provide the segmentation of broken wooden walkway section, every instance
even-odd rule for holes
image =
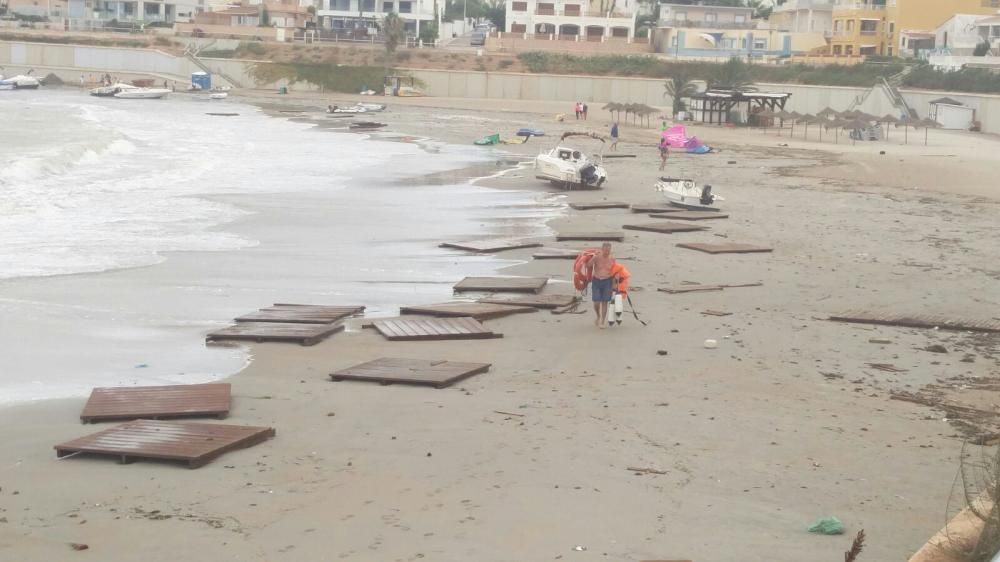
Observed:
[[[470,363],[439,360],[429,360],[394,358],[382,358],[332,373],[329,378],[334,381],[343,381],[348,380],[374,382],[385,385],[392,384],[404,384],[430,386],[437,388],[444,388],[469,377],[488,371],[492,365],[485,363]]]
[[[583,250],[579,250],[560,248],[544,248],[532,254],[533,259],[576,259]]]
[[[724,243],[720,244],[704,243],[679,243],[677,247],[694,250],[711,254],[717,254],[734,253],[738,254],[751,253],[769,253],[773,251],[773,248],[757,246],[749,244],[735,243]]]
[[[577,231],[575,232],[561,232],[556,235],[556,241],[615,241],[622,242],[625,238],[625,233],[618,231]]]
[[[644,231],[668,234],[680,232],[688,232],[708,230],[707,227],[686,223],[662,222],[654,223],[632,224],[625,224],[622,228],[626,230]]]
[[[158,419],[183,417],[212,416],[222,419],[230,412],[231,392],[231,385],[227,383],[129,387],[104,387],[94,388],[80,416],[81,421],[85,423],[113,420]]]
[[[678,294],[698,292],[721,291],[728,288],[757,287],[764,285],[758,281],[757,283],[735,284],[709,285],[704,285],[696,284],[657,288],[658,291],[671,294]]]
[[[679,211],[681,212],[655,213],[650,214],[651,217],[660,218],[695,221],[714,219],[724,219],[729,217],[728,214],[717,212],[695,211]]]
[[[518,292],[537,293],[541,291],[548,282],[548,278],[540,277],[467,277],[452,287],[455,292],[467,292],[471,291],[486,292]]]
[[[479,321],[503,317],[514,314],[536,312],[536,308],[525,306],[470,302],[454,302],[448,303],[400,307],[400,314],[412,314],[443,317],[471,317]]]
[[[838,322],[857,323],[928,329],[936,329],[962,331],[989,332],[994,333],[1000,332],[1000,321],[990,319],[958,318],[935,314],[900,314],[884,312],[860,311],[852,311],[837,315],[829,316],[829,320]]]
[[[683,212],[683,209],[666,204],[641,204],[639,205],[632,205],[630,210],[634,213],[654,213],[658,214]]]
[[[226,452],[254,445],[274,436],[275,430],[269,427],[261,427],[148,420],[137,420],[54,446],[59,458],[78,453],[111,456],[126,464],[139,459],[152,459],[184,462],[191,468],[199,467]]]
[[[502,304],[533,307],[541,309],[554,309],[569,306],[580,299],[574,295],[558,294],[545,294],[543,295],[507,296],[501,296],[493,295],[481,299],[477,302],[485,303]]]
[[[439,247],[455,249],[479,253],[489,253],[516,249],[538,247],[542,246],[542,243],[521,241],[509,239],[495,239],[488,240],[457,242],[451,242],[441,243]]]
[[[476,319],[469,317],[456,317],[454,318],[407,318],[377,319],[372,321],[372,326],[390,341],[418,341],[502,338],[503,334],[494,332],[484,326]]]
[[[277,304],[236,318],[235,322],[264,322],[287,323],[329,324],[365,311],[365,307],[360,305],[338,306],[291,304]]]
[[[625,209],[629,208],[629,204],[624,202],[608,201],[604,202],[584,202],[570,203],[570,207],[576,210],[590,210],[609,209],[620,208]]]
[[[206,337],[206,342],[231,341],[276,342],[283,342],[298,343],[305,346],[313,345],[335,333],[344,329],[343,324],[312,324],[268,322],[240,322],[232,326],[211,332]]]

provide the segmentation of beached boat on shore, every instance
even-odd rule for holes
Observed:
[[[89,91],[90,95],[98,97],[113,97],[119,92],[130,89],[136,89],[139,87],[124,83],[116,83],[108,85],[93,88]]]
[[[160,88],[132,88],[130,89],[125,89],[114,94],[114,98],[125,99],[160,99],[171,93],[172,90]]]
[[[35,78],[29,75],[17,75],[9,78],[4,78],[0,75],[0,89],[36,89],[40,86],[40,82]]]
[[[674,206],[691,210],[704,211],[719,211],[713,204],[717,201],[725,200],[721,197],[712,193],[712,186],[706,185],[699,187],[693,180],[684,178],[672,178],[662,177],[655,185],[655,190],[661,192],[670,204]]]
[[[549,181],[554,184],[568,189],[579,188],[585,189],[589,188],[598,189],[607,179],[607,172],[601,164],[601,152],[594,158],[588,157],[585,153],[578,149],[563,145],[558,145],[554,148],[541,153],[535,158],[534,165],[536,172],[536,178]],[[601,141],[603,153],[604,136],[588,133],[576,133],[568,132],[561,135],[560,142],[569,137],[576,136],[588,137]]]

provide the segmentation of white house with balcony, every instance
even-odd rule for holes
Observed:
[[[316,0],[317,14],[321,27],[343,33],[358,33],[363,34],[374,33],[376,27],[387,14],[396,12],[403,21],[408,34],[419,34],[422,25],[428,24],[436,19],[434,8],[434,0]]]
[[[575,41],[600,41],[617,40],[632,41],[634,33],[636,13],[639,6],[638,0],[508,0],[506,4],[506,33],[533,35],[537,38],[570,40]]]
[[[772,29],[803,33],[819,33],[829,36],[832,30],[833,22],[833,0],[787,0],[783,5],[775,6],[767,22],[767,26]]]

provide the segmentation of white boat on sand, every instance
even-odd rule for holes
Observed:
[[[29,75],[17,75],[7,78],[0,75],[0,88],[7,89],[37,89],[40,85],[39,80]]]
[[[568,137],[575,136],[587,137],[601,141],[602,145],[601,150],[596,157],[591,158],[578,149],[567,146],[561,144],[550,150],[543,152],[536,157],[534,163],[536,178],[546,180],[563,188],[599,189],[607,179],[607,173],[601,162],[605,140],[602,136],[590,133],[575,133],[569,132],[563,134],[560,139],[560,143]]]
[[[114,98],[125,99],[158,99],[163,98],[171,92],[171,90],[162,88],[133,88],[129,89],[125,89],[114,94]]]
[[[725,200],[712,192],[712,185],[698,186],[692,179],[661,177],[655,186],[656,191],[660,191],[671,205],[691,210],[704,211],[718,211],[719,209],[714,206],[715,202]]]

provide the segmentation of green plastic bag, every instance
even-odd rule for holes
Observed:
[[[835,517],[831,516],[829,517],[821,518],[812,523],[807,529],[808,532],[829,535],[839,535],[844,534],[845,530],[843,523]]]

